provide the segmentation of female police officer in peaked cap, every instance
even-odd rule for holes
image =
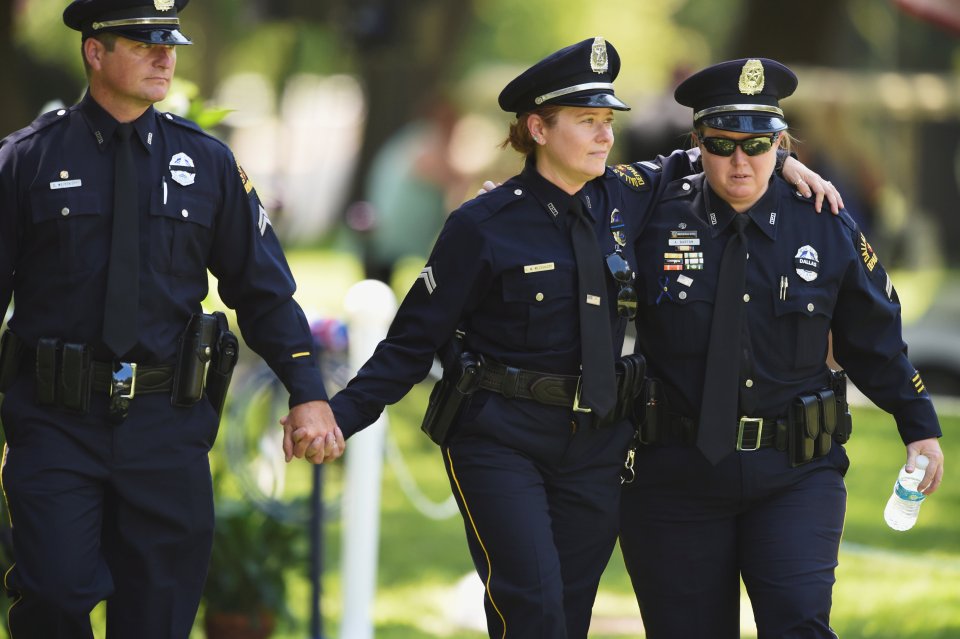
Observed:
[[[292,296],[296,286],[255,189],[228,148],[190,122],[152,107],[167,95],[176,65],[177,46],[191,43],[180,31],[179,14],[187,0],[74,0],[62,14],[66,25],[80,32],[90,88],[79,104],[48,113],[0,142],[0,315],[14,297],[16,306],[0,349],[0,407],[6,439],[2,482],[11,514],[15,563],[4,584],[14,594],[8,618],[12,639],[85,639],[92,637],[89,612],[106,599],[107,636],[119,639],[184,639],[192,632],[213,540],[213,491],[207,455],[217,433],[219,398],[203,382],[206,363],[196,353],[222,353],[208,368],[223,373],[230,367],[209,330],[211,316],[201,316],[210,271],[216,276],[221,299],[235,310],[246,342],[270,364],[291,394],[284,452],[318,462],[342,452],[319,373],[308,323]]]
[[[693,110],[694,140],[700,150],[704,173],[668,183],[636,250],[639,261],[638,350],[646,356],[658,411],[648,411],[636,464],[644,470],[625,490],[621,510],[621,545],[650,639],[739,637],[739,585],[741,576],[751,599],[760,638],[836,637],[829,626],[831,595],[845,508],[844,474],[849,463],[842,445],[850,435],[843,377],[831,372],[825,362],[831,332],[835,356],[861,391],[895,417],[910,467],[921,452],[931,459],[921,489],[933,493],[943,476],[938,420],[918,372],[908,361],[900,329],[900,308],[896,292],[871,247],[845,210],[838,216],[810,216],[811,201],[774,174],[774,150],[787,142],[787,122],[779,103],[797,87],[796,75],[776,61],[759,58],[729,61],[701,70],[676,88],[675,98]]]
[[[386,337],[352,382],[331,401],[338,423],[347,437],[373,422],[385,405],[395,402],[426,376],[434,356],[461,329],[463,347],[480,365],[472,388],[465,374],[461,389],[474,392],[468,407],[450,423],[447,436],[437,433],[453,491],[461,509],[471,554],[483,584],[490,637],[550,637],[554,639],[586,637],[598,582],[615,544],[619,490],[618,468],[631,433],[630,424],[615,418],[614,360],[621,350],[625,321],[617,311],[633,302],[604,263],[604,255],[613,255],[618,277],[628,277],[633,248],[614,239],[633,233],[632,223],[619,217],[619,179],[604,166],[614,140],[611,127],[615,111],[628,109],[612,89],[621,64],[615,48],[601,38],[590,38],[552,54],[510,82],[500,95],[500,107],[519,116],[510,129],[509,143],[527,158],[523,173],[451,213],[418,280],[407,294]]]

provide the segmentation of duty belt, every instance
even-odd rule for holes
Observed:
[[[496,392],[508,398],[530,399],[544,404],[577,409],[579,405],[579,376],[573,376],[538,372],[508,366],[492,360],[484,360],[479,384],[480,388]]]
[[[761,418],[741,417],[735,428],[731,430],[731,436],[735,438],[736,450],[745,451],[751,451],[769,447],[775,447],[782,451],[786,449],[785,434],[786,419],[780,418]],[[667,416],[668,429],[658,440],[650,443],[683,444],[692,446],[696,439],[697,421],[692,418],[672,413]],[[780,442],[778,445],[778,430],[780,434]]]
[[[168,392],[173,388],[174,366],[145,366],[132,363],[120,363],[120,371],[115,371],[115,367],[112,363],[100,362],[92,362],[92,390],[99,392],[105,392],[109,393],[114,386],[116,373],[124,373],[126,368],[132,377],[130,398],[137,394]]]

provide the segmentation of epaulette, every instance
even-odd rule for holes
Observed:
[[[838,216],[843,223],[849,228],[853,231],[859,232],[859,226],[853,218],[847,211],[846,209],[841,209]]]
[[[170,112],[158,112],[158,116],[162,119],[178,125],[182,127],[201,134],[208,138],[216,141],[225,146],[227,145],[217,137],[206,131],[194,122]]]
[[[702,188],[703,174],[695,174],[697,175],[688,176],[674,180],[665,186],[661,195],[660,201],[664,201],[687,198],[693,198]]]
[[[640,162],[633,164],[620,164],[607,168],[607,175],[613,174],[618,180],[633,190],[638,192],[645,191],[650,189],[650,182],[645,178],[643,169],[647,172],[659,171],[659,167],[653,163],[645,162]]]
[[[490,191],[483,193],[461,205],[460,209],[465,210],[471,209],[477,211],[482,211],[490,215],[494,214],[514,203],[522,201],[527,197],[527,191],[519,181],[511,180]]]
[[[45,129],[58,122],[65,121],[64,116],[71,110],[67,108],[60,108],[42,114],[27,126],[12,133],[4,139],[9,143],[14,143],[27,138],[44,129]]]
[[[811,205],[814,201],[814,197],[812,193],[809,197],[805,196],[801,193],[797,189],[794,185],[787,185],[794,199],[802,202],[811,203]]]

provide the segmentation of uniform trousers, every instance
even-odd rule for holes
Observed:
[[[835,443],[829,455],[792,469],[785,453],[772,448],[733,453],[713,468],[695,447],[642,446],[636,458],[637,480],[625,488],[622,495],[620,543],[649,639],[687,639],[694,637],[733,639],[740,637],[740,578],[750,598],[760,639],[815,639],[836,637],[828,625],[846,501],[843,478],[849,463],[845,451]]]
[[[7,441],[2,478],[13,527],[14,565],[4,580],[14,599],[8,616],[12,639],[91,639],[90,612],[101,600],[107,600],[107,639],[184,639],[189,636],[198,608],[212,545],[213,495],[208,455],[217,431],[216,413],[205,399],[191,408],[174,408],[167,393],[135,396],[126,420],[117,425],[107,421],[107,395],[95,394],[88,414],[80,416],[34,404],[33,380],[24,375],[6,394],[0,413]]]
[[[610,559],[617,537],[620,486],[619,471],[632,430],[627,423],[599,429],[585,425],[571,426],[571,410],[490,395],[480,411],[459,425],[443,455],[448,476],[463,517],[469,548],[478,574],[485,587],[484,601],[489,636],[501,639],[582,639],[587,637],[591,612],[602,572]]]

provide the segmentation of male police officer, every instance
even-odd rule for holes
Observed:
[[[0,353],[3,427],[8,441],[2,480],[11,512],[16,562],[5,583],[16,595],[9,617],[13,639],[92,637],[88,612],[106,598],[108,636],[123,638],[184,638],[190,633],[205,577],[213,524],[211,480],[207,454],[217,433],[217,414],[211,403],[203,400],[202,372],[209,350],[215,348],[210,331],[196,329],[200,303],[207,293],[207,268],[218,278],[220,297],[236,311],[245,339],[274,369],[291,394],[284,439],[285,458],[306,457],[315,463],[340,456],[345,445],[328,407],[305,316],[292,297],[295,285],[258,195],[227,147],[186,121],[151,106],[167,95],[176,62],[176,46],[191,43],[179,30],[179,14],[189,0],[75,0],[64,11],[63,22],[80,33],[90,90],[78,105],[46,114],[0,143],[0,308],[6,309],[13,295],[16,307]]]

